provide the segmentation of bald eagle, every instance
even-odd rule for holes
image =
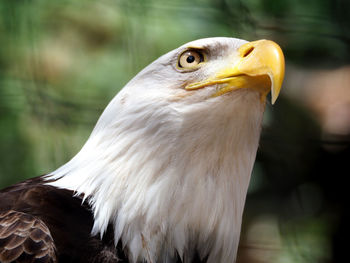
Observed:
[[[233,38],[207,38],[188,43],[162,56],[137,74],[114,98],[105,109],[88,140],[79,153],[67,163],[49,174],[24,181],[0,191],[0,262],[139,262],[156,263],[191,262],[226,263],[235,261],[240,232],[242,215],[249,181],[256,155],[267,94],[271,91],[272,104],[277,99],[284,75],[284,57],[278,45],[272,41],[262,40],[250,42]]]

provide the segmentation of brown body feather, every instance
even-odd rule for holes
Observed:
[[[42,220],[25,213],[24,213],[11,210],[0,213],[0,262],[33,262],[52,263],[56,262],[55,246],[51,234],[49,230]]]
[[[74,192],[45,185],[41,177],[32,179],[28,180],[0,191],[0,262],[7,262],[102,262],[126,262],[120,246],[114,247],[113,232],[109,229],[102,240],[98,236],[93,237],[90,234],[93,223],[93,217],[87,204],[83,203],[81,198],[72,196]]]

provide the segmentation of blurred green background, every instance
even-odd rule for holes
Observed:
[[[0,0],[0,188],[24,179],[50,172],[70,159],[82,147],[103,109],[118,91],[140,70],[162,54],[186,42],[203,37],[224,36],[253,40],[262,38],[271,39],[280,44],[286,55],[286,77],[281,96],[274,107],[267,107],[261,143],[247,200],[241,244],[238,262],[345,262],[349,235],[347,198],[350,154],[350,1],[344,0],[240,0],[145,0],[141,1],[121,0]]]

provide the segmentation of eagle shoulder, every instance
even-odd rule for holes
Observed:
[[[29,214],[12,210],[0,212],[0,262],[7,263],[12,262],[53,263],[57,262],[55,250],[55,245],[49,229],[43,221],[36,217]]]
[[[103,263],[107,263],[128,262],[121,243],[116,246],[114,240],[114,233],[112,225],[109,227],[102,239],[97,235],[91,235],[91,231],[94,219],[89,205],[87,201],[83,201],[82,196],[76,196],[73,191],[62,189],[47,185],[45,179],[42,175],[41,177],[32,178],[0,190],[0,263],[6,263],[13,262],[22,263],[32,262],[34,263],[45,262]],[[48,257],[35,258],[35,255],[41,255],[40,252],[46,253]],[[36,248],[39,254],[34,254]],[[9,249],[10,241],[12,245]]]

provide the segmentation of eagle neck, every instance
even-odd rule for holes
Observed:
[[[178,254],[186,262],[193,257],[193,251],[197,251],[202,258],[208,257],[208,262],[230,262],[235,257],[239,239],[244,202],[257,149],[264,106],[256,101],[261,98],[257,94],[246,94],[232,103],[232,97],[226,96],[227,103],[216,104],[214,99],[208,103],[213,105],[178,105],[170,108],[166,101],[163,105],[140,105],[131,111],[125,112],[120,103],[108,105],[109,112],[117,107],[119,114],[117,120],[106,122],[109,116],[104,113],[84,147],[72,160],[47,177],[56,180],[48,184],[58,187],[73,190],[77,194],[83,194],[90,204],[94,215],[94,225],[91,234],[103,236],[109,224],[114,226],[115,245],[120,240],[127,250],[131,262],[145,261],[152,262],[174,262]],[[136,124],[129,119],[138,119]]]

